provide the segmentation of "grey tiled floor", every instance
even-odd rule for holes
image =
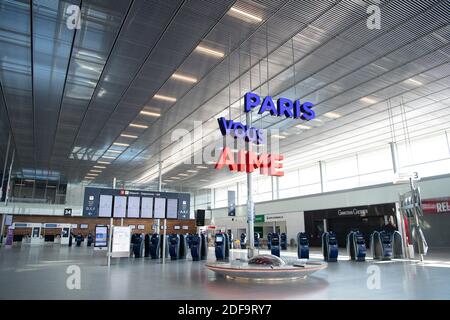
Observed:
[[[319,271],[306,279],[287,282],[255,283],[256,282],[231,280],[216,276],[205,268],[203,262],[192,262],[189,257],[186,261],[168,261],[165,265],[147,258],[138,259],[130,258],[114,259],[110,269],[106,265],[106,258],[91,248],[83,247],[62,247],[58,245],[49,245],[34,247],[25,245],[8,249],[0,247],[0,299],[450,299],[450,250],[431,250],[424,266],[411,261],[375,262],[371,260],[361,263],[347,261],[343,255],[338,263],[330,263],[327,269]],[[81,290],[69,290],[66,286],[68,275],[66,271],[69,265],[78,265],[81,269]],[[378,266],[380,271],[380,289],[369,290],[367,286],[368,268],[371,264]],[[245,252],[241,250],[233,250],[234,257],[245,256]],[[283,252],[284,257],[295,258],[295,252]],[[312,259],[321,259],[318,251],[312,254]],[[210,250],[209,259],[213,259],[213,252]],[[340,250],[340,254],[344,254],[344,250]]]

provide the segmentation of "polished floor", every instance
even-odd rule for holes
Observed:
[[[145,258],[138,259],[130,258],[113,259],[112,264],[108,269],[104,254],[87,247],[65,247],[55,244],[40,246],[23,245],[10,248],[0,248],[0,299],[450,299],[450,250],[431,249],[424,264],[420,264],[416,261],[396,261],[384,262],[369,260],[365,262],[352,262],[342,255],[338,263],[330,263],[327,269],[319,271],[308,278],[294,281],[264,283],[223,278],[205,269],[203,262],[192,262],[190,258],[185,261],[168,261],[164,264]],[[72,279],[67,272],[68,267],[73,265],[80,266],[80,289],[68,289],[67,284]],[[246,256],[244,250],[233,250],[234,258]],[[284,257],[294,259],[296,252],[283,252]],[[320,253],[316,251],[312,255],[312,260],[320,260]],[[209,259],[215,258],[210,250]],[[344,254],[344,250],[340,249],[340,254]]]

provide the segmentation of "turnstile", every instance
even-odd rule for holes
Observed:
[[[259,233],[254,233],[254,246],[255,248],[259,248],[259,242],[260,236],[259,238]]]
[[[373,259],[391,260],[393,255],[392,244],[392,234],[386,231],[374,231],[371,236],[371,250]]]
[[[271,241],[270,246],[271,250],[271,254],[276,256],[280,257],[280,237],[278,233],[271,233],[271,238],[270,236]]]
[[[322,238],[322,249],[324,260],[328,262],[337,262],[338,254],[338,244],[337,240],[336,235],[334,232],[331,231],[323,233]]]
[[[159,258],[160,246],[160,238],[159,234],[155,233],[153,234],[152,234],[150,238],[149,251],[150,257],[153,259],[157,259]]]
[[[350,259],[350,260],[361,261],[365,261],[366,253],[366,247],[365,240],[363,234],[359,231],[350,231],[348,235],[347,236],[347,254],[349,255]]]
[[[200,235],[195,234],[190,236],[190,245],[192,260],[194,261],[198,261],[201,259],[201,255],[202,239]]]
[[[302,232],[299,232],[297,235],[298,250],[297,251],[299,260],[300,259],[309,259],[309,240],[306,233]]]
[[[245,233],[242,233],[240,237],[240,245],[241,249],[246,249],[246,247],[247,237]]]
[[[286,233],[281,233],[280,240],[280,244],[281,250],[287,250],[287,237]]]
[[[131,235],[131,240],[134,258],[138,258],[142,257],[143,249],[143,235],[138,233],[136,233]]]

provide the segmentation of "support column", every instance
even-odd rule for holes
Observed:
[[[109,233],[108,246],[107,263],[108,267],[110,266],[112,250],[112,238],[113,220],[113,216],[112,218],[111,216],[110,221]],[[115,189],[116,187],[116,179],[114,176],[113,181],[113,183],[112,188]]]
[[[254,213],[254,209],[252,183],[252,173],[248,171],[247,176],[247,215],[248,223],[249,241],[249,245],[247,253],[248,258],[254,257],[254,218],[255,214]],[[252,125],[251,113],[249,111],[246,115],[246,125],[250,128]],[[246,149],[247,153],[251,151],[252,147],[251,142],[247,140],[246,145]]]
[[[390,145],[391,155],[392,162],[394,175],[398,174],[399,172],[399,161],[397,145],[395,142],[390,142],[389,145]]]
[[[163,239],[162,246],[163,244],[162,253],[162,261],[163,265],[165,263],[166,249],[166,232],[167,224],[167,220],[165,217],[164,221],[163,230]],[[159,168],[158,187],[158,192],[161,192],[162,190],[162,161],[160,161],[158,162]],[[158,229],[158,233],[159,235],[160,225],[160,219],[158,219],[158,225],[157,223]]]
[[[322,193],[324,192],[325,188],[325,165],[324,161],[319,161],[320,176],[321,192]]]

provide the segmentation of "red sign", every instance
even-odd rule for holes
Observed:
[[[450,198],[441,198],[439,199],[432,199],[422,200],[422,208],[425,214],[435,214],[446,213],[450,213]]]
[[[230,171],[246,172],[248,173],[252,172],[256,169],[260,168],[260,173],[272,176],[284,176],[282,160],[285,159],[283,155],[264,153],[258,156],[255,152],[250,151],[240,150],[238,152],[236,162],[233,152],[226,146],[222,151],[216,164],[215,167],[218,170],[222,169],[224,166],[228,166]]]

